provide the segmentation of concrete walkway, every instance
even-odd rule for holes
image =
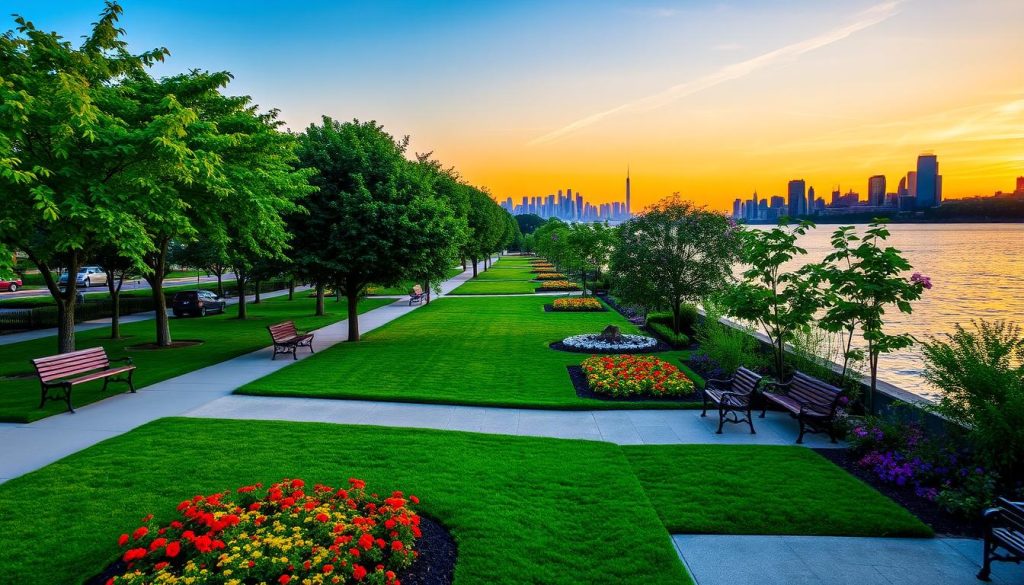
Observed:
[[[982,546],[979,540],[964,538],[942,538],[928,539],[782,536],[673,535],[673,541],[681,558],[698,585],[969,585],[980,582],[974,577],[980,569]],[[994,563],[991,582],[1001,584],[1024,584],[1024,567],[1005,563]]]
[[[266,348],[142,388],[135,394],[123,393],[76,409],[76,413],[62,413],[28,424],[0,424],[0,483],[40,468],[111,437],[119,435],[159,418],[182,415],[207,403],[229,395],[239,386],[267,375],[293,363],[291,359],[271,360],[272,347]],[[359,320],[361,332],[368,332],[408,313],[423,305],[410,306],[405,298],[364,313]],[[347,339],[347,320],[343,320],[315,331],[314,350],[320,351]],[[467,271],[443,283],[440,290],[442,296],[470,278],[472,271]],[[299,352],[298,359],[306,359],[311,353]]]
[[[0,346],[53,336],[57,336],[58,328],[47,328],[0,335]],[[85,321],[76,325],[76,333],[110,326],[110,318],[93,320]],[[121,325],[154,319],[156,315],[154,311],[121,316],[120,321]],[[261,299],[267,299],[287,295],[288,290],[279,290],[261,294]],[[238,297],[227,298],[227,305],[238,304]],[[307,286],[296,287],[296,292],[308,290]],[[247,295],[247,301],[252,302],[256,295]]]
[[[700,417],[700,410],[637,410],[569,411],[521,409],[348,400],[230,395],[219,398],[187,412],[185,416],[208,418],[278,420],[406,427],[465,431],[485,433],[603,441],[624,445],[653,444],[708,444],[793,445],[798,433],[797,424],[785,413],[769,413],[765,419],[755,418],[756,435],[751,435],[746,425],[726,425],[722,435],[716,434],[717,414]],[[817,448],[845,446],[831,443],[825,435],[807,435],[804,446]]]

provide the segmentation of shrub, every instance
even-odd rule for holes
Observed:
[[[973,322],[970,330],[958,325],[947,341],[934,339],[923,346],[926,365],[923,377],[943,393],[935,409],[944,416],[968,429],[968,440],[982,461],[1002,474],[1004,478],[1016,482],[1024,479],[1024,337],[1018,325],[1001,321],[990,322],[983,320]]]
[[[543,282],[537,290],[540,291],[579,291],[580,287],[576,284],[566,280],[556,280]]]
[[[671,326],[661,322],[652,322],[649,318],[647,322],[647,327],[658,336],[674,346],[688,346],[690,343],[690,337],[685,333],[674,334]]]
[[[694,382],[675,366],[657,357],[642,355],[619,355],[615,356],[593,356],[583,361],[581,366],[591,388],[596,393],[620,397],[640,395],[660,397],[665,396],[682,396],[694,393]]]
[[[297,584],[302,582],[396,584],[396,572],[411,565],[417,554],[413,546],[420,536],[419,517],[407,504],[418,503],[417,497],[395,492],[383,498],[366,491],[364,481],[350,478],[348,490],[316,485],[309,494],[302,479],[284,480],[264,490],[261,483],[207,496],[198,495],[177,505],[180,518],[160,527],[150,514],[142,519],[141,527],[120,536],[119,544],[125,551],[121,557],[128,565],[127,572],[108,581],[112,585],[152,583],[175,584],[200,583],[216,584],[237,583]]]
[[[558,298],[553,301],[552,307],[554,311],[576,312],[599,311],[605,310],[603,306],[599,300],[593,297],[565,297]]]
[[[764,369],[770,361],[760,350],[759,342],[753,336],[750,331],[741,330],[719,322],[719,315],[709,310],[703,322],[697,329],[697,338],[703,352],[725,375],[730,376],[741,366],[756,371]]]
[[[545,273],[538,274],[534,277],[538,280],[565,280],[566,278],[564,274],[555,272]]]
[[[691,336],[694,332],[698,317],[697,306],[690,304],[682,304],[680,308],[680,333],[684,333]],[[648,326],[654,323],[666,326],[672,332],[673,321],[673,317],[672,313],[666,312],[657,312],[649,315],[647,319]]]

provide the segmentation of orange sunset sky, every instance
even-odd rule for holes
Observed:
[[[123,22],[134,50],[166,45],[172,54],[157,74],[199,68],[231,71],[236,77],[228,91],[249,94],[264,108],[278,108],[291,129],[299,130],[325,113],[339,119],[375,119],[396,135],[410,134],[414,151],[429,151],[499,198],[544,195],[569,187],[596,203],[622,198],[627,164],[632,170],[634,209],[675,192],[716,209],[728,209],[736,196],[784,194],[788,179],[802,178],[824,196],[836,185],[865,194],[869,175],[886,174],[890,192],[925,150],[938,154],[946,199],[1013,190],[1016,176],[1024,175],[1024,3],[1020,0],[915,0],[822,2],[815,0],[496,2],[331,2],[316,0],[288,6],[266,0],[156,3],[126,0]],[[28,14],[41,26],[77,39],[99,11],[101,2],[13,0],[8,11]]]

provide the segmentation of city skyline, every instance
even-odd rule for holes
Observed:
[[[534,214],[546,219],[555,218],[570,222],[623,221],[632,217],[631,200],[631,179],[628,166],[625,181],[624,200],[599,203],[589,202],[578,190],[574,195],[572,187],[567,189],[564,194],[562,189],[557,189],[557,194],[549,193],[545,195],[523,196],[518,201],[510,195],[504,199],[496,199],[503,208],[513,215]]]
[[[289,129],[300,130],[326,113],[338,119],[376,120],[395,136],[411,135],[411,152],[431,152],[500,199],[543,193],[568,182],[598,204],[621,198],[621,162],[630,161],[635,177],[634,212],[674,192],[715,209],[728,210],[736,194],[801,177],[824,192],[833,184],[860,186],[870,175],[904,176],[907,152],[942,152],[945,197],[958,198],[1008,190],[1024,170],[1020,145],[1024,137],[1024,39],[1017,30],[1024,19],[1024,2],[991,0],[979,5],[953,0],[858,0],[847,3],[772,0],[756,3],[609,2],[509,3],[331,3],[315,0],[285,10],[267,1],[151,3],[127,0],[122,21],[134,52],[165,45],[172,53],[154,72],[165,76],[195,67],[233,72],[230,93],[249,94],[264,108],[278,107]],[[6,12],[23,13],[44,30],[57,30],[77,44],[101,6],[101,2],[10,0]]]

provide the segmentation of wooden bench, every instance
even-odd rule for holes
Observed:
[[[763,378],[749,369],[741,367],[729,379],[708,379],[702,392],[704,408],[701,417],[706,416],[709,403],[717,407],[719,411],[719,422],[717,434],[722,434],[724,422],[737,423],[748,422],[751,434],[756,434],[752,421],[751,408],[753,395],[758,388]],[[744,416],[740,417],[741,412]]]
[[[429,293],[424,291],[420,284],[416,284],[412,289],[410,293],[409,306],[411,306],[415,303],[417,304],[421,303],[424,299],[428,298]]]
[[[780,406],[800,422],[800,432],[796,442],[801,445],[805,432],[819,433],[827,432],[832,443],[836,443],[834,421],[843,391],[839,388],[806,375],[797,371],[787,383],[772,382],[767,386],[773,391],[762,391],[764,406],[760,416],[764,418],[768,405],[773,404]]]
[[[295,327],[294,322],[289,320],[275,325],[268,326],[274,345],[274,352],[272,356],[272,360],[276,359],[276,355],[290,353],[293,355],[293,359],[297,359],[297,349],[300,347],[308,347],[311,353],[314,353],[312,346],[314,335],[310,333],[300,334]]]
[[[135,392],[132,376],[135,368],[130,357],[113,360],[109,359],[103,347],[96,347],[32,360],[41,384],[41,400],[39,408],[43,407],[47,400],[65,400],[69,412],[74,412],[72,405],[72,388],[77,385],[101,379],[105,380],[101,391],[106,391],[109,381],[127,382],[131,392]],[[59,387],[63,391],[61,396],[49,396],[48,392]],[[111,362],[126,362],[124,366],[113,367]],[[127,372],[127,377],[114,377]]]
[[[998,498],[996,507],[985,510],[983,514],[984,532],[983,565],[976,578],[985,581],[990,581],[991,562],[996,561],[1020,563],[1024,558],[1024,502],[1013,502],[1003,498]],[[999,554],[995,551],[1002,548],[1007,554]]]

